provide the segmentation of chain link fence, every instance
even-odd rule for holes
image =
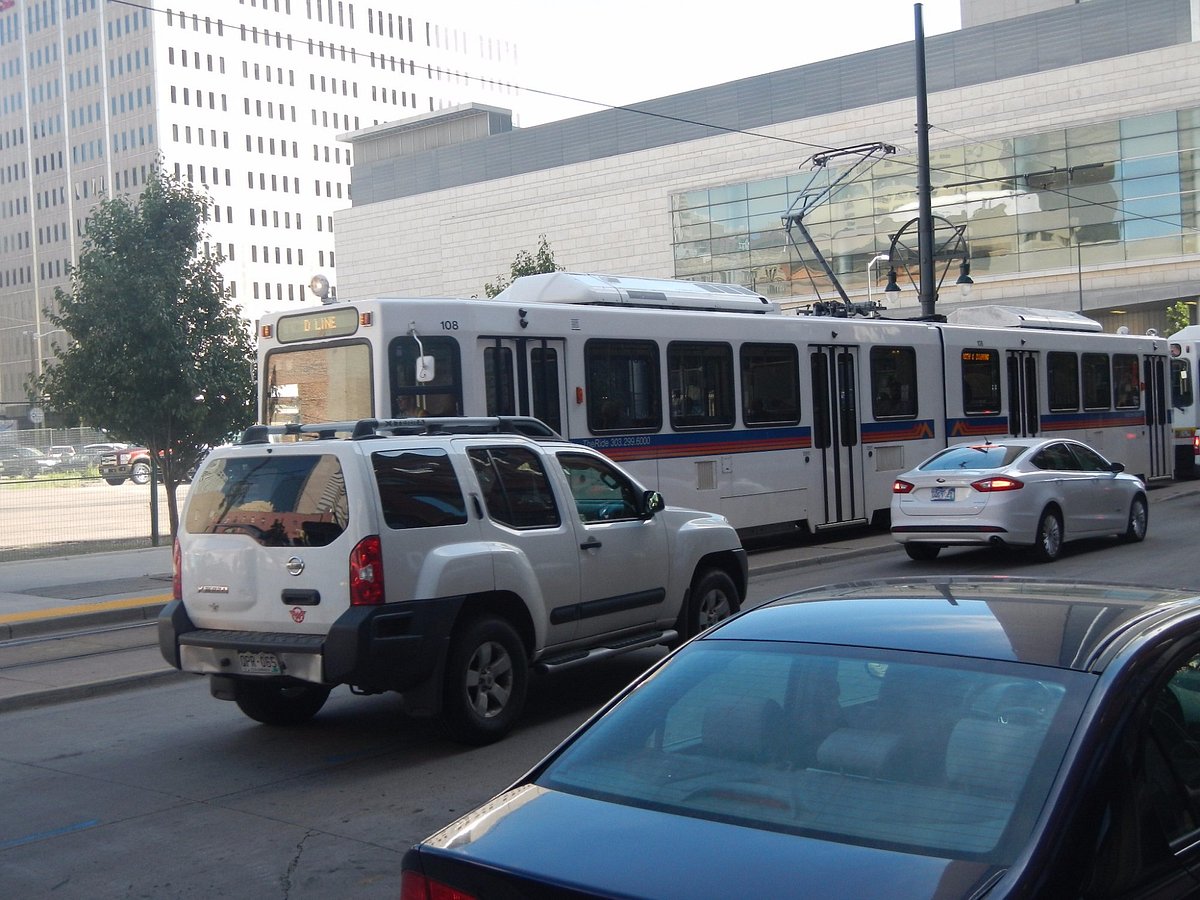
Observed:
[[[100,477],[97,468],[102,450],[97,446],[115,443],[107,433],[92,428],[0,430],[0,562],[158,545],[171,540],[166,493],[155,477],[149,484],[138,485],[130,480],[113,486]],[[186,484],[176,492],[181,506],[187,491]]]

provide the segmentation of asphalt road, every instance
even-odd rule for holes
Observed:
[[[233,705],[209,698],[203,678],[191,678],[83,701],[5,713],[0,719],[0,777],[6,801],[0,806],[0,885],[12,897],[397,897],[400,857],[409,844],[463,814],[509,784],[658,655],[644,650],[601,666],[542,678],[534,686],[527,715],[513,735],[493,747],[468,749],[447,742],[433,722],[405,718],[391,696],[357,697],[339,688],[324,711],[309,725],[277,730],[249,722]],[[1099,541],[1073,546],[1059,562],[1039,566],[1020,553],[953,550],[931,563],[912,563],[898,548],[759,575],[752,583],[751,606],[781,593],[828,582],[929,573],[1001,573],[1182,587],[1200,591],[1200,575],[1191,564],[1200,494],[1152,504],[1150,536],[1141,546]]]

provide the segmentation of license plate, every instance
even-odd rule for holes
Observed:
[[[277,657],[274,653],[241,651],[238,653],[239,669],[242,674],[263,675],[281,675],[281,668]]]
[[[951,487],[933,487],[931,490],[931,501],[953,501],[955,498],[955,488]]]

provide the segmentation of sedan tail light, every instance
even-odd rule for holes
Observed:
[[[349,557],[350,605],[377,605],[384,602],[384,587],[381,542],[379,536],[371,535],[362,539],[353,549]]]
[[[1004,476],[994,476],[971,483],[971,487],[980,492],[988,493],[1018,490],[1024,487],[1024,483],[1022,481]]]
[[[416,871],[409,869],[402,870],[400,900],[477,900],[475,895],[453,888],[431,879]]]
[[[893,494],[906,494],[911,493],[914,489],[914,485],[901,479],[897,479],[893,482],[892,491]]]

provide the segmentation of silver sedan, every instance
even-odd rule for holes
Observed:
[[[1026,438],[961,444],[946,448],[894,481],[891,509],[891,533],[913,560],[934,560],[942,547],[986,544],[1030,546],[1037,557],[1047,562],[1060,556],[1064,541],[1096,536],[1117,535],[1128,541],[1143,541],[1148,527],[1148,503],[1144,483],[1082,442],[1059,438]]]

